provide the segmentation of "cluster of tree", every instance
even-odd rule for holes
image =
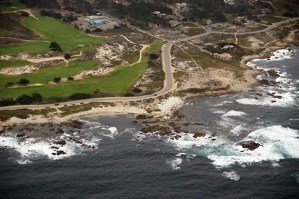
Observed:
[[[51,42],[49,46],[49,48],[52,50],[50,51],[62,52],[62,49],[58,43],[54,41],[55,42]]]
[[[75,16],[71,15],[67,15],[63,17],[63,21],[69,23],[77,20],[79,19]]]
[[[113,2],[110,6],[111,10],[113,10],[114,14],[121,18],[125,17],[125,16],[131,19],[131,22],[140,27],[146,29],[148,25],[149,21],[151,23],[155,23],[164,26],[168,25],[167,24],[167,20],[165,19],[152,14],[153,11],[159,11],[162,13],[171,14],[172,10],[161,2],[162,1],[157,1],[153,2],[143,1],[134,0],[130,2],[130,4],[126,6],[122,4]]]
[[[60,9],[60,5],[58,4],[57,0],[20,0],[18,1],[28,6],[29,7],[48,8],[46,9]]]
[[[41,102],[43,99],[42,95],[38,93],[33,93],[31,96],[27,95],[22,95],[15,99],[11,98],[1,98],[0,101],[0,106],[9,106],[19,104],[30,104],[34,102]]]
[[[61,19],[62,17],[61,13],[56,12],[53,10],[46,10],[44,9],[40,11],[40,14],[43,16],[47,16],[52,17],[57,19]]]
[[[189,7],[189,11],[185,13],[183,13],[188,20],[193,21],[200,21],[203,19],[211,19],[211,20],[219,22],[223,22],[228,21],[223,13],[223,5],[217,1],[212,1],[208,3],[204,4],[202,4],[202,1],[200,1],[195,4],[194,4]]]
[[[82,93],[76,93],[70,96],[69,97],[70,100],[76,100],[87,99],[91,98],[91,95],[90,94]]]
[[[85,0],[63,0],[62,4],[63,4],[65,10],[72,11],[78,13],[85,13],[92,14],[94,8],[90,2]]]

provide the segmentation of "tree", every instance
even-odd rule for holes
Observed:
[[[76,93],[72,95],[68,98],[72,100],[76,100],[87,99],[91,97],[91,95],[90,94],[82,93]]]
[[[61,78],[59,77],[54,77],[53,82],[57,83],[61,81]]]
[[[36,102],[41,102],[42,100],[42,95],[38,93],[33,93],[32,95],[32,99]]]
[[[1,98],[0,101],[0,106],[6,106],[15,105],[17,103],[14,99],[10,98]]]
[[[17,98],[17,102],[20,104],[31,104],[34,100],[32,97],[24,94],[25,95],[22,95]]]
[[[29,84],[29,80],[23,78],[19,80],[18,84],[20,84],[24,86],[28,84]]]
[[[68,60],[69,59],[71,58],[71,54],[69,53],[65,53],[64,58]]]
[[[53,41],[55,42],[51,42],[49,48],[53,51],[62,52],[62,50],[60,46],[57,42]]]
[[[70,76],[69,78],[68,76],[68,81],[73,81],[74,79],[74,78]]]

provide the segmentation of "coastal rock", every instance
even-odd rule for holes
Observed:
[[[63,145],[67,144],[66,143],[66,141],[64,140],[57,140],[59,141],[54,141],[54,144]]]
[[[262,79],[258,81],[260,82],[259,83],[264,85],[271,86],[275,85],[277,83],[275,81],[266,79]]]
[[[83,122],[77,120],[73,120],[73,121],[67,123],[67,125],[68,125],[74,128],[79,129],[80,129],[83,124]]]
[[[260,144],[250,140],[251,141],[246,141],[242,143],[242,147],[245,148],[249,149],[250,150],[254,150],[260,146]]]
[[[137,119],[147,119],[147,116],[144,114],[139,114],[141,115],[137,115],[136,118]]]
[[[58,134],[63,134],[65,132],[60,128],[59,127],[55,133]]]
[[[269,76],[276,77],[280,76],[276,70],[272,69],[270,70],[268,70],[267,73]]]
[[[167,135],[171,133],[171,130],[167,127],[159,125],[156,125],[152,126],[148,126],[141,129],[142,132],[145,133],[149,133],[160,132],[158,133],[162,136]]]
[[[194,138],[201,137],[205,136],[205,134],[200,132],[195,132],[193,136]]]
[[[17,134],[16,137],[25,137],[26,135],[26,134],[22,132],[22,133]]]

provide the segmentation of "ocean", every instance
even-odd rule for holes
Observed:
[[[189,123],[200,132],[206,133],[203,137],[194,138],[192,134],[181,133],[178,140],[167,137],[162,137],[157,134],[144,134],[140,132],[142,124],[134,122],[135,118],[129,115],[83,117],[79,120],[83,123],[81,129],[74,129],[60,125],[65,133],[46,138],[28,137],[14,137],[8,132],[0,136],[0,198],[230,198],[299,198],[299,53],[299,48],[293,46],[292,50],[282,49],[275,52],[267,59],[257,59],[248,63],[248,67],[253,67],[268,71],[274,68],[279,74],[273,76],[264,74],[256,77],[266,83],[251,90],[251,91],[217,97],[200,97],[187,101],[180,110],[185,116],[182,120]],[[250,140],[259,143],[259,147],[252,151],[241,147],[242,142]],[[59,128],[55,125],[41,128],[43,133],[49,129]],[[59,145],[53,140],[66,140],[65,144]],[[23,127],[17,126],[8,131],[17,131]],[[63,151],[62,155],[56,155],[59,150]]]

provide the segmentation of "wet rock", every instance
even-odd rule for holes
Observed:
[[[242,147],[245,148],[249,149],[250,150],[254,150],[260,146],[260,144],[253,141],[246,141],[242,143]]]
[[[272,80],[265,79],[261,79],[260,81],[259,79],[260,84],[262,84],[268,86],[272,86],[276,84],[276,82]]]
[[[137,115],[136,118],[137,119],[147,119],[147,116],[144,114],[139,114],[141,115]]]
[[[79,129],[80,129],[83,124],[84,123],[77,120],[73,120],[73,121],[67,123],[67,125],[68,125],[74,128]]]
[[[194,138],[201,137],[205,136],[205,134],[200,132],[195,132],[193,136]]]
[[[189,132],[183,129],[180,129],[182,128],[178,126],[174,128],[174,131],[178,133],[187,133]]]
[[[269,76],[276,77],[280,76],[276,70],[272,69],[270,70],[268,70],[267,73]]]
[[[56,155],[62,155],[67,154],[62,150],[60,150],[56,152]]]
[[[63,134],[65,132],[60,128],[59,127],[55,133],[58,134]]]
[[[19,133],[15,136],[18,137],[25,137],[26,135],[26,134],[22,132],[23,133]]]
[[[54,144],[62,145],[62,146],[66,144],[66,141],[64,140],[57,140],[59,141],[54,141]]]
[[[171,130],[167,127],[159,125],[155,125],[151,126],[148,126],[141,129],[142,132],[145,133],[149,133],[160,132],[158,133],[162,136],[166,135],[171,134]]]
[[[183,115],[179,110],[175,110],[177,111],[174,111],[172,116],[176,118],[180,119],[185,117],[184,113]]]

